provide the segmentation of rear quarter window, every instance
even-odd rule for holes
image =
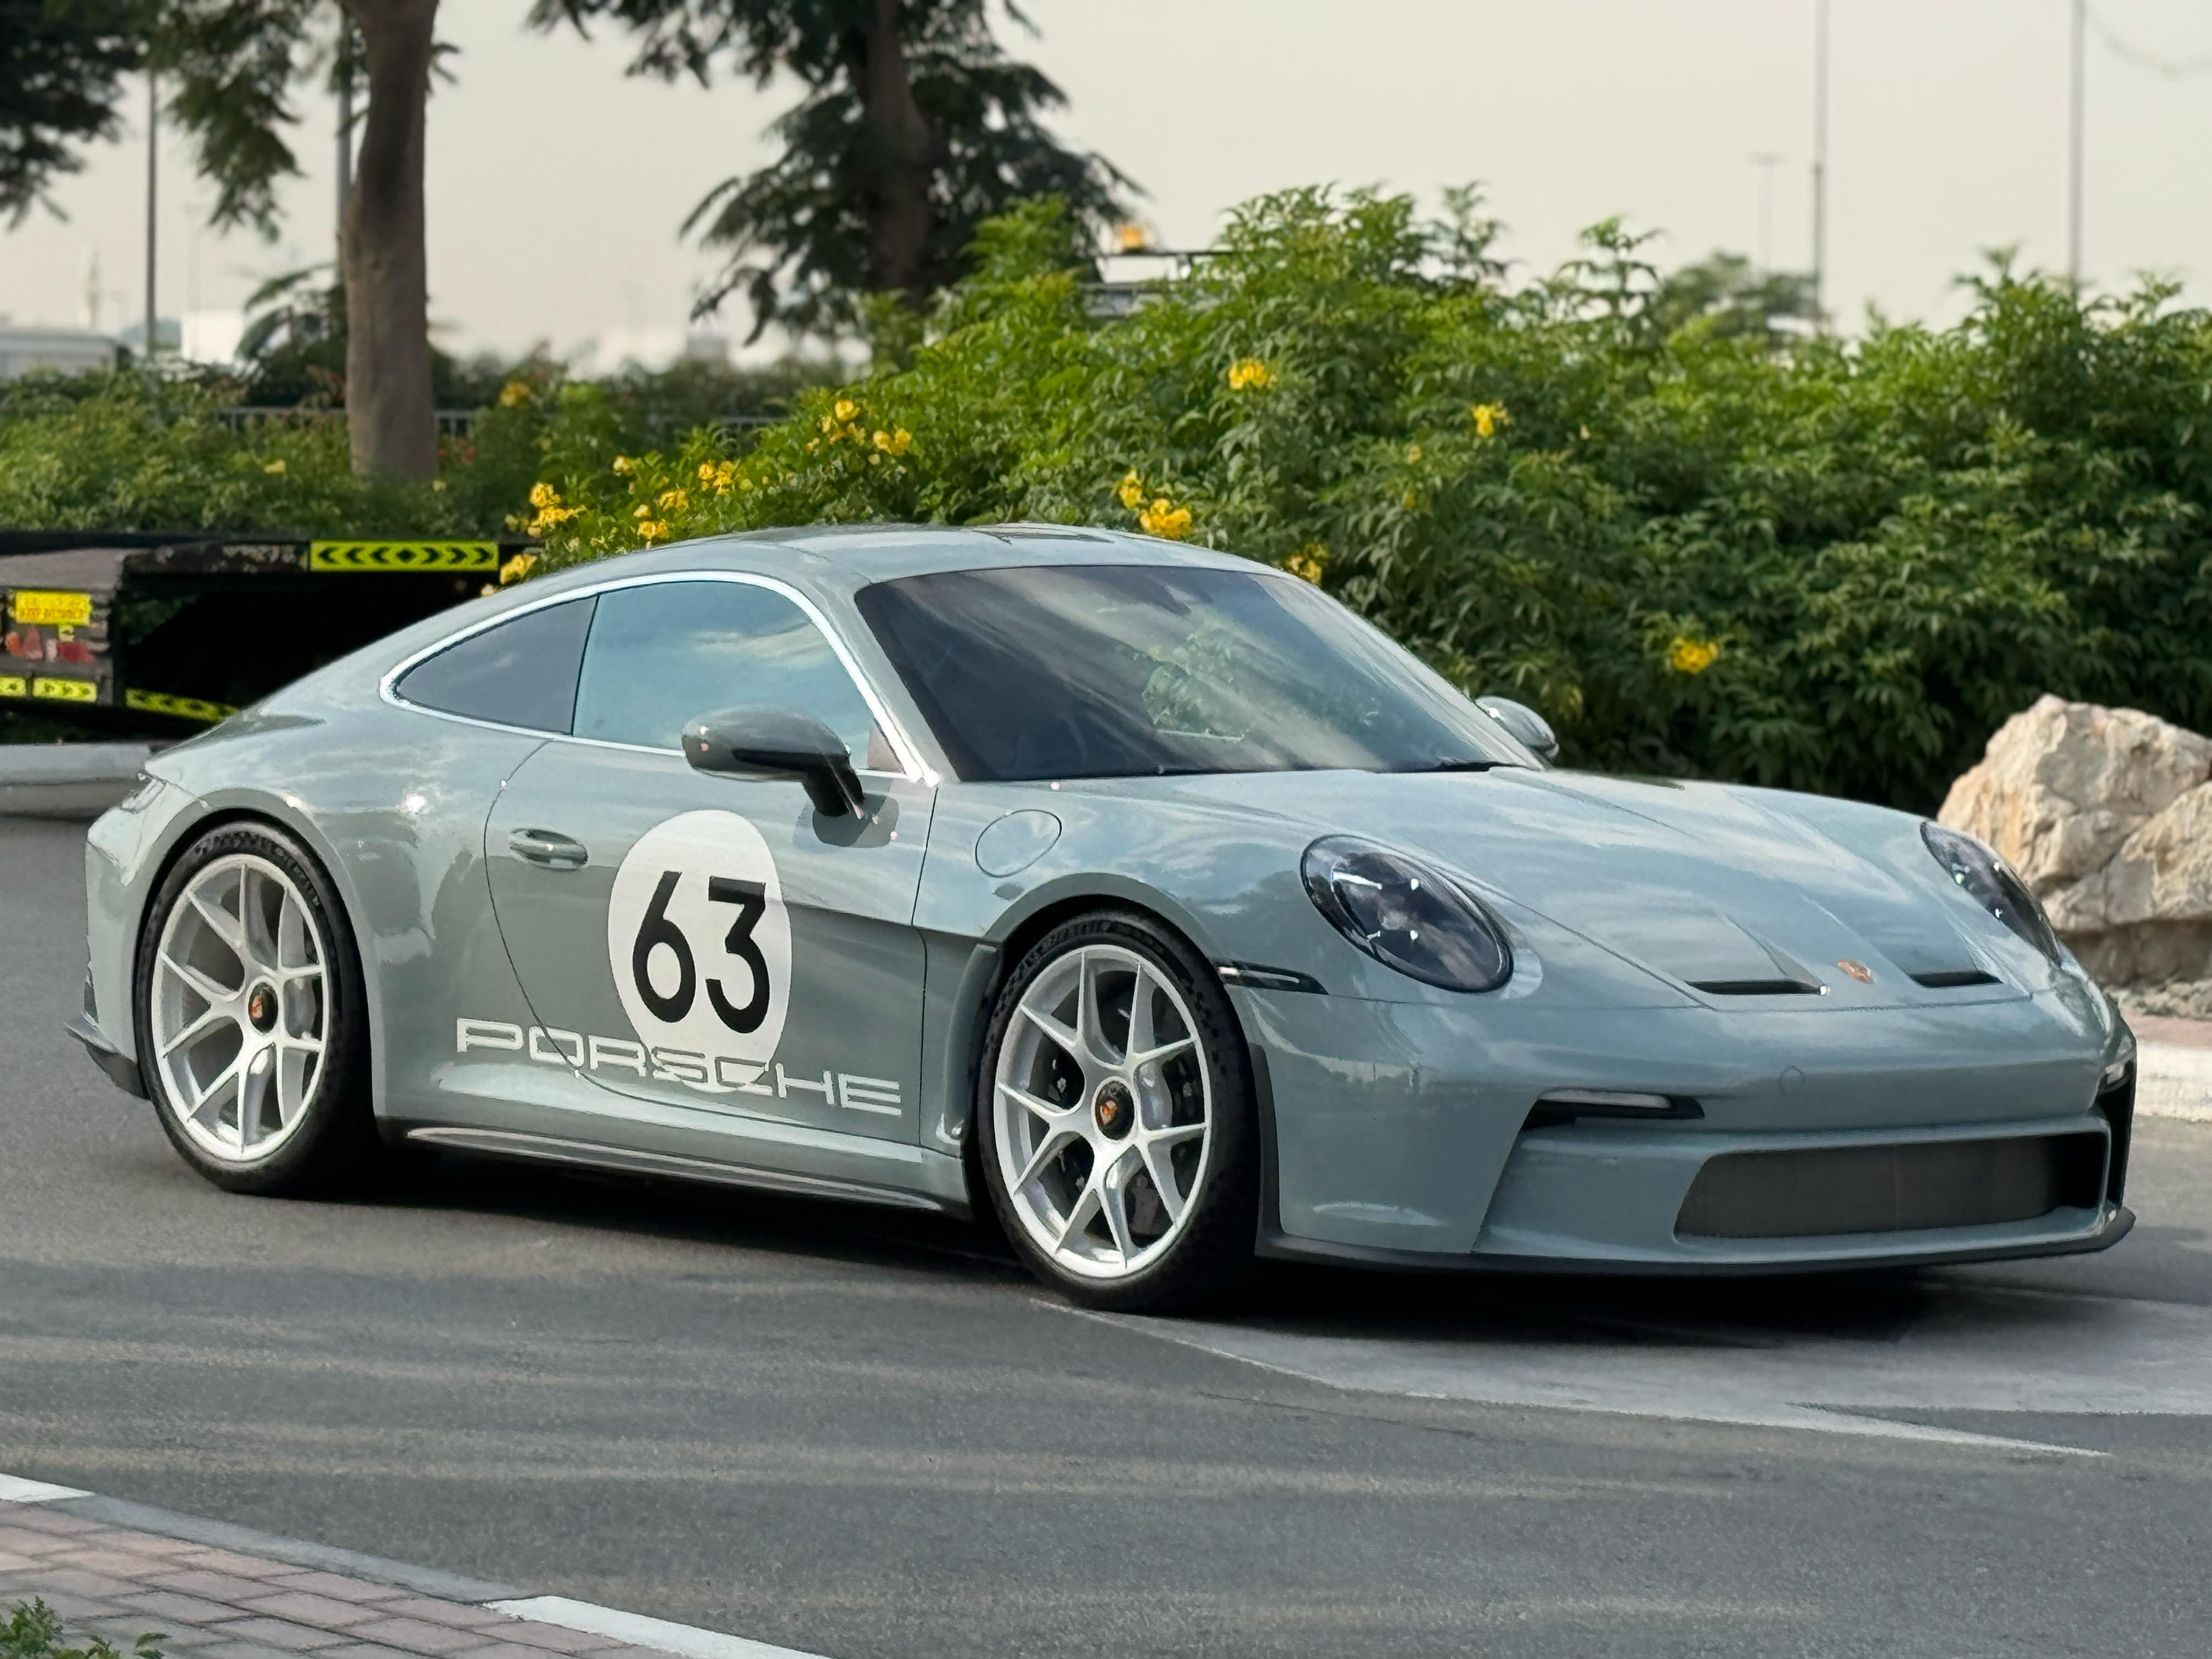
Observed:
[[[596,600],[587,597],[550,606],[497,624],[443,649],[406,672],[393,689],[404,702],[431,710],[505,725],[567,735],[572,729],[580,665]]]

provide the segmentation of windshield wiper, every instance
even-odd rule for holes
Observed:
[[[1516,763],[1497,759],[1463,759],[1460,760],[1444,760],[1392,769],[1396,771],[1411,774],[1479,773]]]

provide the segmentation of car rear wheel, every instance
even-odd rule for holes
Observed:
[[[1097,912],[1061,925],[1024,955],[999,994],[988,1036],[976,1113],[984,1180],[1006,1233],[1034,1272],[1077,1302],[1103,1310],[1167,1311],[1217,1298],[1235,1286],[1251,1266],[1258,1192],[1258,1146],[1249,1068],[1233,1011],[1208,966],[1184,943],[1146,917],[1129,912]]]
[[[325,877],[295,842],[265,825],[234,823],[205,835],[178,860],[158,890],[141,939],[136,980],[142,1063],[162,1127],[179,1152],[206,1179],[229,1190],[273,1194],[320,1189],[380,1161],[367,1085],[368,1046],[364,1003],[350,932]]]

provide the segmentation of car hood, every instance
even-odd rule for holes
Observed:
[[[1138,787],[1291,819],[1305,832],[1353,834],[1434,860],[1469,882],[1509,918],[1522,907],[1719,1006],[1803,1007],[1818,997],[1831,1007],[2014,998],[2051,982],[2045,965],[1948,886],[1921,844],[1917,818],[1881,809],[1767,790],[1503,768],[1462,774],[1274,773],[1149,781]]]

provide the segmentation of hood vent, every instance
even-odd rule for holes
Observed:
[[[1696,981],[1689,981],[1694,989],[1713,995],[1731,996],[1820,994],[1824,988],[1814,983],[1795,978],[1766,978],[1758,979]]]
[[[1932,989],[1960,988],[1998,984],[2002,982],[1995,975],[1979,969],[1961,969],[1912,973],[1911,976],[1919,986]]]

